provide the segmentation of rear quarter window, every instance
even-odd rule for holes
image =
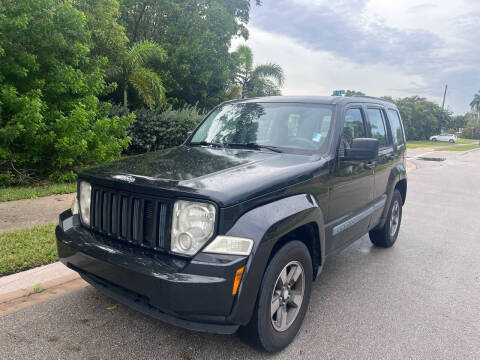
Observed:
[[[388,116],[390,123],[391,130],[392,134],[393,142],[395,145],[399,145],[404,144],[404,140],[401,122],[400,117],[397,111],[392,109],[388,109]]]

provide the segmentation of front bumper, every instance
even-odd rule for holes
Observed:
[[[199,253],[192,260],[143,249],[132,245],[111,240],[107,237],[90,231],[79,225],[77,216],[73,216],[69,210],[60,215],[60,223],[56,230],[58,253],[61,261],[67,266],[76,271],[88,282],[109,296],[129,306],[166,322],[192,330],[219,333],[233,333],[240,327],[229,316],[237,299],[231,294],[236,270],[246,264],[247,257]]]

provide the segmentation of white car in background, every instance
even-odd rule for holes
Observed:
[[[440,141],[444,142],[457,143],[458,137],[454,134],[442,134],[438,135],[435,135],[430,137],[429,140],[432,141]]]

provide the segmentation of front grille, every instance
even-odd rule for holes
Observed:
[[[91,229],[114,238],[118,240],[157,250],[165,250],[167,245],[166,241],[168,232],[167,225],[167,213],[169,206],[169,201],[145,197],[141,195],[118,192],[110,189],[102,188],[92,185],[91,222]]]

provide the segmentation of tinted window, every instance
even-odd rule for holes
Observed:
[[[362,112],[359,108],[353,108],[346,111],[344,127],[341,138],[339,152],[339,156],[344,156],[345,149],[350,149],[354,138],[365,138],[365,132],[364,123],[363,119]]]
[[[358,107],[353,109],[348,109],[346,112],[344,129],[343,131],[343,135],[351,138],[350,143],[353,138],[361,138],[365,137],[365,134],[363,118],[361,110]]]
[[[371,136],[379,140],[379,146],[380,148],[388,146],[388,142],[386,130],[381,110],[379,109],[368,109],[367,111],[370,128],[371,132]]]
[[[388,111],[390,123],[392,134],[394,144],[399,145],[404,143],[403,135],[402,131],[401,122],[398,112],[395,110],[389,109]]]

